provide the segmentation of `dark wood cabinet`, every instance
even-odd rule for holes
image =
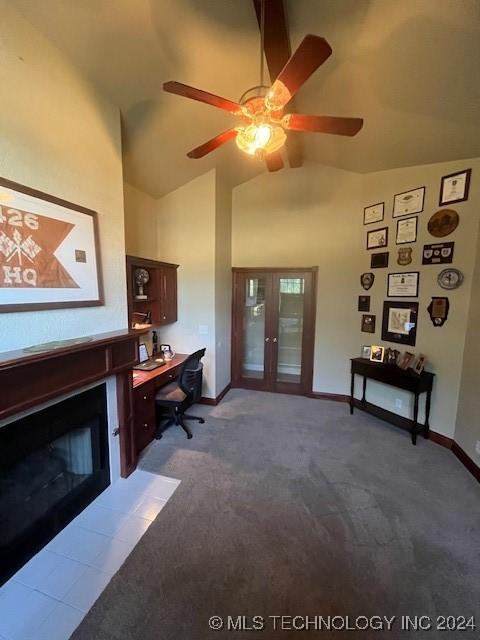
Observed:
[[[178,265],[127,255],[126,259],[127,273],[127,287],[129,326],[132,327],[135,320],[134,313],[144,314],[149,312],[151,316],[151,324],[156,325],[169,324],[177,321],[177,271]],[[138,288],[135,282],[135,271],[139,268],[143,268],[148,272],[149,280],[143,287],[143,293],[146,297],[142,299],[137,298]],[[139,315],[136,320],[139,321]]]

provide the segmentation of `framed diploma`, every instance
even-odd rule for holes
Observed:
[[[388,243],[388,227],[381,228],[367,232],[367,249],[374,249],[383,247],[387,247]]]
[[[418,309],[418,302],[385,301],[383,309],[382,330],[382,340],[386,341],[415,346],[416,340]]]
[[[420,213],[424,208],[425,186],[408,191],[394,195],[393,214],[392,214],[394,218],[410,214]]]
[[[465,201],[468,199],[469,189],[471,174],[471,168],[463,171],[452,174],[442,177],[439,201],[439,206]]]
[[[417,238],[418,218],[417,216],[412,216],[414,217],[404,218],[397,221],[397,225],[396,244],[405,244],[415,242]]]
[[[403,273],[392,273],[388,275],[388,286],[387,297],[418,297],[419,283],[419,272],[405,272]]]
[[[384,217],[384,202],[380,203],[364,208],[364,225],[372,224],[373,223],[383,221]]]

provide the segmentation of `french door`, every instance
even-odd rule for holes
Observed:
[[[285,393],[307,394],[312,390],[315,313],[316,268],[304,269],[255,269],[233,268],[232,369],[232,386]]]

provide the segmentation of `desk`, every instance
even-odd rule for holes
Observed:
[[[372,362],[363,358],[353,358],[351,362],[351,380],[350,413],[353,414],[354,406],[410,431],[413,445],[415,446],[418,432],[422,432],[425,438],[429,438],[429,421],[432,389],[433,385],[434,374],[424,371],[419,375],[409,370],[405,371],[399,368],[398,366]],[[414,393],[414,403],[413,420],[400,416],[366,401],[366,392],[367,378],[375,380]],[[419,394],[426,392],[425,425],[418,424],[418,412]],[[354,398],[354,382],[355,374],[363,376],[363,392],[361,400]]]
[[[155,402],[155,396],[158,389],[178,378],[183,362],[188,358],[188,354],[176,354],[173,358],[164,365],[151,371],[133,371],[133,401],[134,423],[134,433],[135,451],[137,455],[152,441],[155,435],[156,425]]]

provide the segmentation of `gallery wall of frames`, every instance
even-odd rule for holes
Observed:
[[[461,223],[461,203],[468,201],[472,175],[470,167],[441,177],[438,186],[438,206],[433,210],[426,210],[426,186],[412,186],[410,190],[392,194],[391,200],[365,205],[363,213],[363,223],[365,231],[365,250],[369,257],[369,269],[359,275],[360,294],[357,301],[360,329],[365,339],[359,355],[376,363],[398,367],[413,374],[420,375],[428,362],[429,355],[416,350],[418,324],[426,317],[419,303],[419,292],[422,285],[422,272],[426,269],[435,270],[435,286],[428,292],[422,291],[422,300],[428,299],[427,309],[431,330],[439,332],[448,320],[451,304],[451,292],[462,286],[464,275],[455,265],[455,258],[462,250],[455,238],[455,231]],[[396,345],[368,344],[368,334],[374,334],[381,328],[381,341]],[[371,292],[381,290],[381,307],[374,308]],[[418,242],[419,230],[428,232],[420,235],[429,242]]]

